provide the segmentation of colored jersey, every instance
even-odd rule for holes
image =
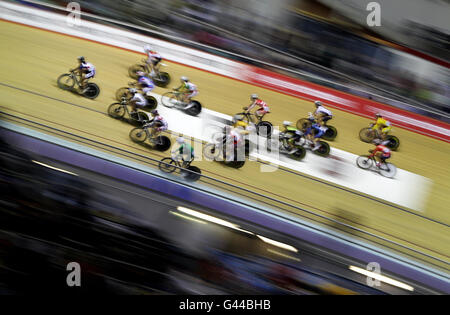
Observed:
[[[194,84],[190,82],[186,82],[182,85],[181,89],[182,91],[189,92],[196,92],[197,90],[197,86]]]
[[[155,87],[153,82],[150,78],[143,76],[142,76],[138,78],[138,82],[141,87],[150,88],[154,89],[153,88]]]
[[[382,128],[386,128],[386,127],[390,128],[391,124],[390,122],[380,117],[380,118],[377,119],[375,124],[374,127],[378,129]]]
[[[145,97],[143,95],[139,93],[135,93],[133,97],[132,99],[131,97],[131,101],[136,101],[136,106],[138,106],[143,107],[147,105],[147,101]]]
[[[82,70],[87,73],[95,72],[95,66],[92,64],[88,62],[83,62],[85,63],[81,63],[80,68],[80,70]]]
[[[163,131],[168,129],[168,124],[166,120],[161,116],[160,115],[155,117],[154,118],[151,124],[149,125],[154,126],[156,125],[158,131]]]
[[[147,52],[148,60],[149,60],[153,62],[158,62],[162,59],[160,54],[158,52],[154,51],[149,51]]]
[[[322,106],[318,106],[314,114],[314,115],[318,115],[321,114],[327,116],[332,116],[332,112],[324,107]]]
[[[325,133],[327,129],[327,128],[320,125],[316,123],[307,129],[305,134],[307,135],[311,134],[311,133],[313,129],[317,131],[316,132],[314,135],[314,138],[318,138],[322,137]]]
[[[387,147],[381,144],[379,145],[377,145],[373,152],[374,154],[378,152],[382,152],[382,156],[386,158],[390,157],[391,154],[391,150]]]
[[[190,157],[194,157],[194,150],[191,145],[187,144],[188,143],[184,143],[180,145],[180,146],[177,150],[180,155],[189,155]]]
[[[270,109],[269,108],[268,104],[262,100],[261,99],[257,99],[253,104],[255,105],[253,106],[257,106],[259,107],[259,111],[264,111],[265,113],[269,112]]]

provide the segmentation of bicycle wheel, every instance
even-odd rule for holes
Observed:
[[[123,106],[119,103],[112,103],[108,108],[108,115],[116,119],[119,119],[123,117],[125,113],[125,110]]]
[[[160,161],[158,166],[160,170],[166,173],[171,173],[175,171],[177,167],[177,163],[171,157],[167,157],[165,158],[164,158]]]
[[[320,145],[319,149],[318,149],[312,152],[320,156],[325,157],[329,156],[330,151],[330,147],[329,144],[323,141],[319,141]]]
[[[212,143],[208,144],[204,147],[203,153],[206,159],[211,160],[217,160],[217,159],[220,155],[221,151],[220,148],[218,148],[216,144]]]
[[[144,129],[140,128],[135,128],[130,131],[129,136],[133,142],[138,143],[143,143],[147,138],[147,133]]]
[[[197,181],[201,176],[201,171],[198,167],[194,166],[190,166],[186,169],[190,171],[188,172],[186,172],[185,179],[189,181]]]
[[[187,113],[192,116],[196,116],[201,112],[202,108],[201,104],[197,101],[191,101],[193,106],[186,110]]]
[[[359,156],[356,161],[357,166],[363,169],[367,169],[371,168],[373,164],[373,160],[369,157],[371,156],[363,155],[361,156]]]
[[[138,79],[138,77],[136,73],[138,71],[146,72],[146,70],[144,66],[139,64],[135,64],[135,65],[129,67],[128,73],[130,77],[134,79]]]
[[[58,87],[64,90],[72,90],[75,84],[75,81],[71,74],[64,74],[60,76],[59,76],[57,80]]]
[[[367,127],[360,130],[359,134],[360,140],[364,141],[362,142],[370,143],[374,140],[376,135],[374,130],[370,129],[372,128]]]
[[[290,153],[290,157],[296,160],[301,160],[305,157],[306,153],[306,149],[304,147],[300,146],[296,146],[297,151],[291,154]]]
[[[266,138],[271,136],[273,131],[273,126],[270,122],[266,121],[260,121],[256,126],[257,134],[263,137],[267,137]]]
[[[388,142],[386,146],[392,150],[395,151],[397,150],[400,144],[400,143],[399,139],[395,136],[387,136],[387,140]]]
[[[381,175],[385,177],[390,178],[394,177],[396,175],[397,169],[394,164],[388,163],[382,163],[379,168],[379,171]]]
[[[158,104],[156,98],[152,96],[145,96],[146,100],[147,100],[147,104],[143,109],[143,110],[148,111],[150,111],[156,108]]]
[[[166,72],[160,72],[159,75],[154,77],[153,79],[155,83],[158,87],[165,87],[169,84],[171,79],[169,74]]]
[[[121,101],[124,96],[127,100],[128,99],[130,98],[129,89],[130,88],[124,87],[117,89],[115,96],[117,101]]]
[[[178,101],[175,93],[171,92],[168,92],[163,94],[161,100],[163,105],[169,108],[170,108],[174,107],[177,103]]]
[[[156,149],[162,152],[163,152],[167,150],[171,147],[171,142],[169,138],[165,136],[158,136],[157,141]]]
[[[312,125],[308,118],[302,118],[298,120],[296,124],[297,129],[304,131]]]
[[[83,94],[86,98],[93,99],[94,99],[99,95],[100,91],[100,89],[97,84],[93,83],[88,83],[86,89],[86,90]]]
[[[335,127],[331,126],[327,126],[326,125],[327,129],[325,133],[322,138],[325,140],[330,141],[334,140],[336,138],[337,134],[337,129]]]

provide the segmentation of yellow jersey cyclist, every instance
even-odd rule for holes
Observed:
[[[379,113],[378,112],[375,116],[376,120],[372,127],[372,130],[377,131],[379,135],[380,135],[382,140],[386,140],[386,136],[391,129],[391,123],[383,118],[383,116]]]
[[[174,90],[182,93],[182,97],[181,101],[186,105],[190,103],[191,98],[197,95],[198,95],[198,93],[197,86],[191,82],[190,81],[185,75],[180,78],[181,84],[179,87],[174,89]],[[186,109],[190,107],[188,105],[188,107]]]
[[[180,146],[172,151],[172,156],[174,160],[176,160],[180,158],[183,162],[181,167],[186,167],[195,159],[194,150],[190,144],[186,143],[184,138],[179,136],[176,140],[177,142]]]

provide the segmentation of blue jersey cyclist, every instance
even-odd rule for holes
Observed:
[[[142,91],[146,96],[150,96],[150,92],[155,88],[155,86],[153,82],[149,77],[145,76],[145,74],[143,71],[139,71],[136,73],[138,77],[137,82],[138,80],[138,84]]]
[[[320,147],[319,139],[324,135],[327,129],[326,127],[322,126],[318,123],[311,121],[313,122],[311,126],[312,127],[307,128],[305,134],[308,140],[310,140],[314,145],[314,146],[311,151],[317,151]],[[312,120],[314,119],[309,119]]]

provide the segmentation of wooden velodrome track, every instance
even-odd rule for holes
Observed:
[[[126,75],[128,67],[142,59],[143,55],[85,40],[4,21],[0,21],[0,106],[2,111],[113,146],[159,159],[169,154],[149,150],[131,141],[128,136],[131,125],[112,119],[105,115],[107,106],[113,102],[115,91],[132,80]],[[450,200],[450,170],[449,166],[450,144],[395,127],[395,133],[401,140],[401,150],[393,154],[392,162],[403,169],[429,178],[434,182],[424,212],[400,208],[319,182],[298,174],[280,169],[273,173],[260,173],[258,162],[249,162],[240,170],[231,169],[215,162],[196,162],[204,174],[235,184],[353,226],[373,234],[396,242],[430,256],[426,257],[414,252],[405,252],[447,270],[450,253],[450,216],[448,204]],[[271,107],[270,121],[275,125],[280,125],[283,120],[294,121],[313,110],[313,103],[307,101],[178,64],[165,61],[170,66],[168,70],[174,79],[186,74],[198,85],[200,93],[197,98],[205,107],[231,116],[248,103],[250,93],[258,93]],[[85,55],[89,61],[96,65],[97,75],[94,81],[101,86],[101,95],[93,101],[56,88],[56,77],[76,66],[76,56]],[[358,140],[358,131],[369,123],[367,119],[334,109],[335,117],[332,124],[339,130],[339,137],[330,145],[355,154],[365,154],[371,146]],[[298,210],[297,215],[324,222]],[[379,240],[357,233],[361,237],[384,244]],[[166,89],[156,88],[154,92],[162,94]],[[400,247],[389,246],[405,253]],[[179,82],[175,79],[170,88]]]

